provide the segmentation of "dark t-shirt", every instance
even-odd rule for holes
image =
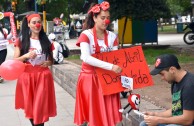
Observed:
[[[194,75],[188,72],[187,73],[179,83],[174,83],[171,88],[172,88],[172,114],[173,116],[182,115],[183,113],[183,109],[186,110],[194,110]]]

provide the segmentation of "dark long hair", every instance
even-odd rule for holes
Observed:
[[[0,26],[0,32],[4,35],[4,39],[6,39],[6,36],[3,31],[3,27],[1,23]]]
[[[28,26],[28,22],[26,17],[24,17],[22,21],[21,36],[21,51],[20,55],[24,55],[24,54],[28,53],[30,46],[30,32],[31,32],[29,27]],[[47,57],[51,58],[52,62],[53,61],[53,57],[51,51],[51,44],[46,34],[43,29],[43,27],[42,27],[40,32],[39,33],[39,39],[42,50],[42,53],[46,54],[46,59]]]
[[[87,15],[87,16],[84,23],[85,23],[85,27],[83,28],[88,29],[90,29],[94,27],[95,23],[93,19],[93,16],[97,17],[97,16],[100,12],[99,13],[95,13],[95,14],[91,12]],[[88,11],[94,6],[97,4],[95,3],[91,3],[90,7],[89,7]]]

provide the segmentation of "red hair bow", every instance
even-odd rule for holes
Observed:
[[[92,12],[95,13],[99,13],[100,12],[100,8],[105,11],[109,9],[110,7],[109,3],[105,1],[100,4],[97,4],[91,8],[88,12],[88,14]]]

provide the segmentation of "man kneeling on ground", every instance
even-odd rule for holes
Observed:
[[[172,108],[163,112],[144,112],[144,121],[140,122],[140,126],[169,126],[194,125],[194,75],[182,69],[179,64],[176,56],[171,54],[163,54],[165,55],[158,56],[156,60],[155,67],[155,69],[151,71],[150,75],[155,75],[159,74],[161,75],[161,79],[164,80],[172,85],[171,87],[172,101]]]

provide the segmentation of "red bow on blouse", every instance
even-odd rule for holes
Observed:
[[[108,2],[106,1],[102,2],[101,4],[97,4],[91,8],[88,12],[88,14],[92,12],[95,13],[99,13],[100,12],[100,8],[105,11],[109,9],[110,6]]]

